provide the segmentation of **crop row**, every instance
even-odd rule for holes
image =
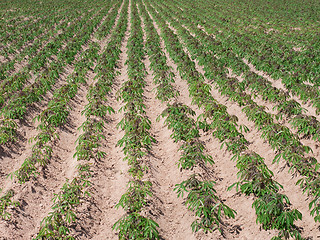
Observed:
[[[15,136],[16,130],[14,123],[14,119],[23,119],[28,107],[33,103],[41,101],[43,97],[56,83],[57,78],[58,78],[67,64],[71,64],[74,60],[77,53],[82,49],[82,45],[86,44],[90,38],[91,34],[100,22],[104,15],[108,11],[111,6],[105,6],[105,9],[101,10],[96,16],[92,16],[93,13],[82,19],[77,24],[77,28],[69,28],[64,34],[65,39],[74,35],[73,31],[79,30],[78,31],[73,38],[69,40],[67,44],[63,50],[58,50],[62,47],[63,41],[60,39],[56,39],[55,43],[52,43],[50,51],[46,48],[39,52],[36,58],[32,60],[34,64],[31,63],[31,68],[26,69],[23,74],[20,78],[15,79],[16,82],[23,81],[20,86],[30,77],[30,71],[38,71],[43,68],[45,69],[37,76],[34,82],[22,90],[20,89],[6,100],[6,102],[1,110],[2,119],[1,120],[6,125],[0,125],[3,130],[0,134],[0,143],[3,144],[13,140]],[[46,62],[48,57],[53,53],[57,54],[57,60],[53,61],[49,64]],[[22,76],[27,74],[26,78]]]
[[[127,68],[128,79],[121,87],[119,93],[119,99],[123,101],[124,105],[122,108],[124,115],[118,125],[124,132],[124,136],[118,141],[118,145],[123,148],[125,156],[124,160],[127,161],[131,178],[128,183],[128,188],[119,201],[116,207],[122,207],[126,213],[113,225],[113,229],[119,231],[119,239],[159,239],[158,224],[144,214],[145,208],[152,195],[151,182],[143,179],[148,167],[144,157],[151,151],[152,145],[155,140],[150,133],[151,123],[145,112],[145,106],[143,102],[143,96],[145,84],[146,69],[142,61],[145,54],[143,47],[143,34],[141,26],[141,21],[138,12],[135,0],[131,0],[131,29],[130,36],[128,40],[127,49],[128,58],[126,62]]]
[[[2,81],[9,77],[11,77],[11,73],[14,69],[16,64],[20,62],[28,56],[29,62],[33,58],[40,49],[44,46],[50,42],[50,39],[54,37],[55,32],[52,30],[56,29],[58,30],[62,28],[68,28],[67,24],[71,21],[71,22],[80,17],[78,14],[70,14],[69,19],[62,20],[64,16],[63,15],[59,16],[59,15],[55,17],[56,20],[51,21],[63,21],[59,24],[53,23],[50,27],[48,26],[47,32],[41,35],[37,35],[37,39],[28,42],[25,47],[21,47],[18,54],[17,52],[11,59],[4,54],[2,55],[8,59],[8,60],[1,63],[0,66],[0,80]],[[3,49],[7,53],[11,51]]]
[[[194,37],[180,26],[176,26],[180,36],[186,44],[185,45],[190,52],[193,49],[197,49],[198,53],[197,59],[204,68],[207,78],[215,82],[217,87],[222,95],[226,95],[233,101],[244,107],[243,110],[249,120],[254,122],[256,127],[261,133],[261,137],[269,142],[270,146],[278,152],[273,162],[278,162],[282,158],[287,161],[290,166],[290,171],[294,170],[299,173],[303,177],[297,182],[304,191],[313,196],[313,200],[308,204],[315,221],[320,221],[319,201],[320,197],[319,192],[319,173],[318,175],[319,164],[315,158],[306,155],[312,150],[308,146],[304,146],[299,140],[296,135],[292,134],[288,128],[279,124],[274,122],[271,114],[265,112],[264,107],[257,104],[252,100],[250,95],[246,94],[236,78],[229,78],[224,68],[224,61],[232,54],[229,52],[216,52],[214,47],[216,42],[220,42],[216,39],[207,40],[201,36]],[[212,53],[219,53],[218,57]],[[207,46],[211,46],[210,50]]]
[[[242,30],[238,24],[230,24],[231,21],[235,22],[234,18],[237,14],[233,16],[226,12],[221,12],[221,9],[215,11],[212,3],[204,3],[204,1],[199,1],[207,7],[198,7],[201,5],[196,5],[190,1],[186,2],[176,1],[184,9],[187,5],[189,10],[187,14],[190,20],[199,24],[204,27],[209,34],[213,34],[219,40],[226,43],[227,48],[226,51],[235,53],[240,58],[244,58],[253,64],[258,69],[268,73],[275,79],[280,78],[287,91],[294,95],[299,96],[302,101],[310,101],[318,113],[320,111],[319,86],[319,64],[317,64],[320,50],[318,39],[316,32],[310,32],[310,35],[304,35],[305,38],[309,38],[308,43],[303,51],[295,51],[292,46],[287,48],[288,42],[296,42],[296,40],[286,39],[288,34],[266,34],[258,29],[251,28],[248,32]],[[241,18],[244,22],[249,20]],[[309,59],[315,59],[312,61]]]
[[[67,77],[67,82],[54,92],[52,100],[48,104],[47,108],[40,113],[36,118],[39,123],[38,127],[39,133],[34,138],[35,143],[32,149],[32,156],[27,157],[21,167],[14,173],[21,184],[28,180],[33,175],[39,174],[36,165],[43,167],[50,161],[52,154],[52,148],[50,143],[54,142],[54,140],[60,138],[56,132],[57,128],[62,126],[66,123],[71,110],[70,101],[77,95],[80,84],[86,84],[85,80],[87,72],[93,65],[97,58],[99,47],[97,44],[90,44],[88,49],[83,52],[80,56],[80,60],[75,63],[75,71]]]
[[[24,183],[29,180],[31,176],[35,177],[39,174],[38,167],[45,167],[52,157],[52,143],[59,138],[58,134],[56,132],[57,128],[63,126],[66,122],[71,109],[70,104],[70,100],[76,96],[80,85],[86,83],[86,77],[87,71],[93,67],[94,63],[97,59],[100,48],[97,43],[90,43],[88,49],[84,51],[80,54],[79,59],[75,64],[73,73],[66,78],[67,83],[63,85],[53,93],[53,99],[49,101],[48,106],[34,119],[38,119],[39,124],[37,128],[39,132],[32,140],[35,142],[32,148],[32,152],[31,156],[27,157],[19,169],[15,171],[12,175],[17,177],[19,183]],[[112,14],[117,15],[117,10],[116,8]],[[12,193],[12,190],[7,191]]]
[[[32,22],[25,26],[23,25],[29,22],[27,20],[21,24],[10,26],[14,31],[10,35],[10,31],[6,31],[6,36],[1,39],[2,44],[6,45],[1,51],[1,55],[2,55],[10,60],[10,56],[16,56],[21,51],[23,47],[25,47],[29,44],[34,42],[40,36],[44,34],[50,30],[52,26],[61,21],[65,17],[66,12],[56,13],[51,13],[44,11],[38,18],[37,20]]]
[[[199,121],[199,126],[206,131],[213,131],[213,136],[219,139],[233,155],[232,159],[237,161],[236,165],[238,169],[239,182],[233,184],[245,194],[253,194],[257,197],[253,204],[257,215],[257,222],[261,223],[264,229],[276,229],[280,230],[278,235],[275,239],[290,235],[299,238],[300,234],[296,229],[294,223],[295,220],[301,219],[301,213],[295,209],[291,209],[287,207],[290,202],[287,196],[279,193],[282,186],[273,179],[273,174],[264,163],[264,159],[254,152],[250,151],[248,147],[249,143],[240,132],[237,131],[237,117],[228,115],[226,107],[218,103],[211,95],[209,85],[205,83],[203,78],[197,71],[194,64],[189,57],[183,50],[183,46],[179,42],[178,38],[157,12],[163,13],[163,9],[158,7],[156,12],[151,6],[149,10],[154,16],[161,29],[165,29],[163,36],[170,55],[178,66],[179,71],[182,78],[188,81],[190,95],[197,106],[203,109],[204,113],[200,116],[204,121]],[[246,131],[246,127],[242,126],[242,129]],[[165,19],[170,21],[167,15]],[[282,206],[280,212],[278,206]],[[210,123],[207,123],[208,119]]]
[[[105,158],[106,153],[100,150],[102,139],[106,139],[103,134],[104,128],[104,124],[108,123],[107,116],[115,111],[109,106],[106,107],[107,97],[111,90],[114,79],[117,75],[115,71],[116,63],[119,58],[119,48],[126,28],[127,16],[126,9],[128,6],[128,1],[124,2],[120,13],[118,22],[112,32],[107,46],[99,57],[95,70],[96,76],[95,78],[96,82],[90,85],[86,96],[88,103],[82,113],[87,118],[78,130],[82,130],[82,134],[78,137],[77,142],[76,152],[74,156],[80,162],[77,167],[79,174],[70,181],[67,179],[64,185],[53,199],[52,211],[45,217],[41,223],[40,231],[35,239],[42,239],[61,238],[74,239],[72,232],[72,223],[76,222],[77,218],[75,210],[77,206],[87,198],[91,196],[89,189],[93,184],[90,179],[92,173],[91,166],[96,161]],[[117,6],[110,17],[114,22],[119,8],[121,4],[117,4]],[[100,32],[106,37],[110,31],[112,26],[104,28],[105,32]],[[107,57],[111,53],[115,54],[111,57]]]
[[[33,28],[27,27],[22,27],[20,32],[16,27],[23,24],[15,23],[12,27],[15,29],[19,42],[12,42],[14,39],[10,39],[12,47],[17,48],[18,52],[10,54],[11,51],[5,47],[1,47],[4,57],[9,54],[11,56],[6,58],[11,61],[2,62],[0,69],[0,79],[3,79],[3,71],[7,71],[9,69],[13,69],[15,63],[19,62],[26,57],[30,58],[32,56],[41,48],[44,43],[50,42],[51,45],[56,34],[64,31],[68,32],[68,29],[78,17],[80,19],[86,14],[82,14],[86,11],[87,6],[83,5],[79,6],[79,3],[66,4],[62,2],[56,2],[55,6],[50,5],[42,6],[44,7],[39,9],[23,14],[36,14],[38,22],[38,24],[32,24]],[[101,3],[96,2],[93,7],[98,7]],[[75,7],[78,11],[70,11],[70,9],[74,9]],[[70,39],[70,36],[64,40]],[[10,24],[6,24],[6,26],[10,26]],[[8,32],[4,33],[8,35]]]
[[[162,101],[167,103],[167,107],[158,118],[162,117],[166,118],[165,123],[169,129],[173,132],[171,136],[175,142],[181,143],[180,149],[181,155],[178,163],[179,169],[191,170],[197,167],[204,167],[208,164],[214,164],[213,158],[209,155],[205,154],[205,147],[199,139],[200,136],[199,131],[193,118],[195,112],[187,106],[178,102],[175,97],[180,93],[171,86],[174,81],[174,74],[168,66],[166,62],[166,57],[161,48],[160,43],[160,38],[156,30],[150,17],[142,3],[140,1],[139,8],[145,23],[145,28],[147,39],[146,47],[151,63],[150,65],[154,75],[154,81],[157,86],[157,97]],[[179,198],[187,194],[187,198],[185,204],[188,208],[195,213],[197,219],[192,224],[192,229],[196,232],[201,229],[206,232],[218,229],[221,231],[220,225],[222,216],[235,217],[235,211],[222,202],[222,201],[216,194],[214,187],[215,182],[208,179],[200,173],[194,173],[188,177],[188,179],[176,185],[175,190]],[[174,103],[170,103],[170,100],[174,100]]]
[[[56,48],[53,48],[55,42],[61,42],[67,40],[67,37],[62,37],[65,35],[63,34],[58,35],[56,40],[49,43],[41,50],[37,52],[38,45],[36,44],[31,48],[36,51],[34,55],[30,52],[28,52],[29,56],[29,60],[28,65],[18,72],[12,75],[10,70],[11,70],[8,66],[14,68],[14,64],[18,61],[15,57],[11,62],[5,63],[6,66],[3,66],[2,70],[2,74],[3,80],[1,84],[1,91],[0,106],[3,107],[7,101],[11,98],[13,94],[23,89],[24,85],[28,82],[26,81],[32,78],[31,70],[32,71],[36,72],[41,70],[52,55],[57,53],[61,45],[57,45]],[[74,25],[73,23],[70,27],[66,29],[66,32],[73,30]],[[75,20],[81,20],[79,18]]]
[[[271,82],[251,72],[248,66],[241,60],[237,54],[228,54],[228,59],[225,60],[227,64],[239,74],[244,79],[241,83],[241,87],[245,89],[249,88],[253,92],[254,96],[259,95],[264,99],[276,104],[274,108],[278,110],[278,114],[275,116],[277,120],[285,116],[292,120],[289,121],[292,126],[298,130],[298,134],[303,137],[308,137],[318,141],[320,140],[319,129],[320,123],[314,116],[310,116],[303,114],[306,110],[296,101],[291,98],[289,93],[281,89],[273,87]],[[195,25],[190,22],[190,18],[187,13],[181,11],[178,13],[179,17],[184,19],[184,24],[189,27],[187,28],[197,36],[203,36],[204,32]],[[227,41],[217,46],[221,49],[214,48],[216,54],[221,51],[227,51],[230,47]],[[195,58],[197,54],[197,50],[193,49],[193,58]],[[205,40],[210,41],[210,36],[207,36]]]

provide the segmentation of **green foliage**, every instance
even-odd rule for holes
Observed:
[[[12,189],[10,189],[1,197],[0,198],[0,214],[1,218],[5,220],[9,220],[11,218],[11,214],[7,211],[7,208],[13,206],[11,207],[16,207],[20,205],[21,204],[17,201],[12,200],[13,197],[15,193],[14,192]],[[1,194],[1,190],[0,192]]]
[[[144,240],[155,239],[159,239],[160,237],[157,229],[159,226],[156,222],[152,220],[140,215],[139,213],[134,212],[126,215],[121,218],[114,224],[113,229],[119,231],[119,239],[123,240],[128,239]]]
[[[147,3],[148,9],[160,28],[167,49],[171,57],[177,65],[181,77],[188,82],[189,88],[189,92],[195,104],[204,109],[204,113],[199,116],[198,121],[198,126],[205,131],[213,130],[213,135],[223,143],[221,147],[226,146],[234,155],[232,159],[237,160],[238,174],[240,181],[230,187],[236,186],[245,194],[254,194],[259,201],[269,194],[277,195],[281,185],[272,179],[273,175],[271,171],[265,165],[262,158],[255,153],[248,153],[248,142],[241,133],[238,132],[238,128],[242,131],[247,131],[246,127],[237,125],[237,118],[229,115],[226,111],[226,107],[216,102],[213,98],[210,92],[210,87],[207,87],[202,76],[196,70],[195,65],[184,50],[180,41],[182,41],[192,59],[197,59],[199,64],[204,65],[205,76],[215,81],[220,93],[228,96],[230,100],[237,102],[241,106],[246,105],[243,110],[249,119],[255,122],[257,128],[264,130],[266,126],[273,124],[273,116],[265,112],[264,108],[256,104],[251,100],[251,96],[245,93],[245,86],[251,86],[254,91],[259,92],[263,92],[263,87],[260,88],[253,75],[247,74],[248,81],[241,83],[234,77],[228,77],[224,67],[230,65],[232,69],[241,72],[244,65],[242,61],[238,59],[234,52],[225,49],[223,44],[220,39],[213,38],[194,25],[190,18],[186,12],[171,6],[169,10],[160,3],[153,3],[153,8]],[[291,210],[288,208],[284,210],[284,214],[290,215],[292,212],[296,214],[292,221],[286,221],[289,227],[278,235],[281,237],[288,233],[292,236],[300,236],[296,230],[293,221],[298,219],[300,213],[296,210]],[[284,128],[282,128],[276,140],[271,143],[276,148],[280,142],[287,141],[293,135]],[[272,92],[273,96],[267,98],[269,92],[265,92],[265,98],[274,101],[286,100],[287,94],[277,96]],[[257,217],[276,218],[277,220],[281,218],[276,212],[274,215],[267,216],[267,211],[262,213],[256,209]],[[179,37],[168,27],[166,21],[170,22],[171,27],[174,27]],[[282,229],[282,225],[273,225],[271,228]],[[275,208],[277,203],[271,201],[269,206]],[[308,152],[308,148],[302,147],[303,152]],[[266,84],[267,83],[259,79],[260,83]],[[186,25],[188,30],[181,24],[182,23]],[[196,33],[192,36],[189,31]],[[176,9],[173,15],[172,9]],[[200,17],[193,15],[197,19]],[[291,141],[297,138],[294,137]]]
[[[302,219],[302,214],[297,210],[289,210],[288,205],[290,204],[289,200],[285,195],[279,194],[265,194],[262,198],[256,199],[253,204],[253,206],[257,213],[257,222],[262,224],[263,229],[267,230],[272,229],[279,229],[280,231],[278,236],[281,238],[289,239],[289,237],[295,237],[295,239],[302,239],[302,238],[298,230],[294,224],[294,221]]]
[[[18,127],[17,126],[16,122],[10,119],[1,119],[0,122],[0,145],[7,143],[7,142],[15,140],[16,136],[16,131],[14,130]]]
[[[43,219],[41,223],[41,227],[39,232],[35,239],[75,239],[71,234],[69,226],[77,220],[76,215],[74,211],[75,207],[81,203],[81,199],[91,195],[84,189],[90,187],[92,183],[88,180],[91,176],[90,164],[84,164],[78,166],[79,175],[70,182],[67,180],[63,186],[58,194],[54,194],[53,201],[52,212],[49,213],[48,216]]]
[[[222,216],[230,218],[235,218],[236,211],[232,209],[223,203],[221,201],[216,195],[216,191],[214,187],[215,182],[211,181],[202,181],[198,179],[196,173],[180,184],[176,184],[175,190],[179,197],[183,197],[184,194],[187,193],[187,199],[185,203],[188,207],[189,210],[194,211],[198,219],[193,222],[191,226],[193,231],[196,232],[202,229],[206,232],[211,232],[217,229],[221,232],[221,228],[220,228]]]
[[[113,230],[119,231],[119,239],[159,239],[160,237],[157,229],[159,226],[155,221],[141,215],[141,213],[152,195],[151,188],[151,182],[142,180],[143,176],[147,169],[143,162],[143,158],[151,149],[152,144],[156,140],[150,135],[151,123],[145,113],[145,106],[143,102],[143,96],[145,83],[144,79],[146,75],[145,67],[142,61],[144,56],[143,41],[143,35],[141,25],[141,21],[138,15],[136,3],[134,0],[131,4],[131,31],[127,47],[128,60],[124,63],[128,66],[128,79],[122,86],[118,94],[118,100],[122,100],[125,105],[119,110],[124,112],[124,116],[118,125],[124,132],[123,138],[118,141],[117,145],[122,147],[125,155],[124,160],[128,161],[129,169],[129,173],[134,179],[129,181],[128,188],[125,194],[123,194],[116,207],[122,207],[127,213],[113,225]]]

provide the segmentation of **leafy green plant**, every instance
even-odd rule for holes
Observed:
[[[295,237],[295,239],[302,239],[302,238],[297,228],[294,224],[294,221],[302,219],[302,214],[297,210],[290,210],[292,211],[287,210],[290,203],[289,199],[285,195],[279,194],[266,194],[262,197],[254,201],[253,206],[256,210],[258,218],[257,217],[257,222],[261,223],[265,230],[272,229],[279,229],[280,231],[278,236],[279,238],[284,237],[285,239],[289,239],[289,237]],[[278,239],[276,237],[272,239]]]
[[[159,226],[155,221],[141,215],[141,213],[146,206],[148,198],[152,196],[151,187],[151,182],[141,180],[148,167],[144,163],[143,158],[147,153],[151,151],[151,146],[156,140],[150,135],[151,122],[146,115],[143,100],[144,87],[146,84],[144,79],[146,75],[146,69],[142,61],[144,56],[143,41],[143,37],[140,18],[137,9],[136,3],[134,0],[131,5],[131,31],[127,48],[128,59],[125,63],[127,66],[128,80],[122,86],[118,94],[118,100],[122,100],[125,105],[119,110],[124,112],[124,118],[116,125],[124,131],[124,137],[118,141],[117,145],[122,147],[125,155],[124,159],[129,165],[129,173],[133,179],[129,181],[127,192],[123,194],[116,207],[122,207],[127,213],[113,225],[113,230],[119,231],[119,239],[159,239],[160,237],[157,229]]]
[[[0,144],[3,144],[13,140],[16,138],[16,134],[15,130],[17,127],[17,126],[16,122],[10,119],[1,119],[0,122]]]
[[[199,219],[195,220],[192,224],[192,230],[196,232],[202,229],[206,232],[212,232],[217,229],[221,232],[221,228],[220,228],[222,217],[223,216],[230,218],[235,218],[236,211],[232,209],[223,203],[221,201],[216,195],[216,191],[213,186],[214,186],[215,182],[211,181],[201,181],[195,173],[194,175],[190,176],[188,180],[176,185],[175,190],[179,197],[183,197],[184,194],[187,193],[187,197],[186,204],[190,210],[194,211]]]
[[[113,226],[113,230],[115,230],[119,231],[119,239],[135,239],[139,240],[146,239],[159,239],[160,237],[157,229],[159,226],[156,222],[152,220],[140,215],[139,213],[134,212],[127,215],[126,215],[119,219]]]
[[[53,202],[52,210],[42,221],[40,230],[35,239],[75,239],[71,234],[69,227],[69,225],[77,220],[74,208],[80,204],[81,200],[88,196],[90,198],[90,193],[84,189],[88,188],[92,183],[88,180],[91,176],[90,164],[84,164],[78,166],[79,175],[70,182],[69,183],[68,179],[61,189],[59,193],[54,195]]]
[[[240,181],[232,186],[240,186],[241,191],[247,194],[255,194],[258,199],[262,199],[265,194],[276,194],[281,186],[271,178],[273,175],[271,171],[267,169],[261,157],[255,153],[247,155],[248,144],[243,135],[238,132],[237,127],[237,118],[229,115],[226,111],[225,107],[215,101],[211,95],[209,87],[204,84],[203,77],[197,73],[193,63],[188,58],[175,34],[166,27],[167,23],[161,19],[160,15],[164,15],[177,30],[187,47],[190,53],[206,66],[207,63],[212,61],[216,56],[206,59],[207,52],[201,52],[202,47],[197,40],[192,40],[196,37],[191,36],[181,25],[182,24],[170,16],[170,11],[166,11],[157,6],[158,13],[150,6],[150,10],[163,32],[163,36],[170,55],[177,64],[182,78],[188,81],[190,95],[193,99],[193,102],[200,107],[204,108],[205,112],[198,118],[199,127],[206,131],[214,130],[213,135],[222,142],[222,146],[225,144],[228,150],[235,154],[232,159],[237,160],[238,174]],[[207,74],[213,72],[220,77],[215,77],[219,84],[219,89],[222,94],[226,94],[233,100],[238,102],[240,106],[252,104],[251,97],[244,93],[244,85],[233,79],[229,81],[225,79],[219,70],[225,66],[222,61],[227,59],[221,59],[221,65],[215,60],[215,64],[205,69]],[[252,110],[253,114],[257,113],[266,115],[263,108],[253,104],[247,108],[248,112]],[[260,121],[260,126],[264,126],[265,123],[272,123],[272,117],[266,119],[258,115],[257,122]],[[287,233],[296,234],[293,222],[289,222]],[[256,211],[258,217],[262,217],[261,212]],[[246,129],[241,125],[240,131]],[[289,209],[285,209],[286,213],[292,211]],[[280,229],[282,226],[272,226]],[[256,120],[257,116],[252,116]],[[276,214],[275,218],[280,217]],[[212,123],[207,122],[209,119]],[[177,58],[178,54],[181,57]],[[270,203],[275,204],[275,202]]]
[[[11,206],[16,207],[20,205],[21,204],[17,201],[12,200],[13,197],[15,193],[14,192],[12,189],[9,189],[0,199],[0,214],[1,218],[5,220],[9,220],[11,218],[11,214],[7,211],[7,208]],[[0,192],[1,194],[1,190]]]

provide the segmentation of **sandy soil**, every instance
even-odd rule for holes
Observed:
[[[255,198],[237,193],[235,189],[227,190],[230,185],[237,181],[237,170],[235,162],[231,161],[232,155],[225,147],[221,148],[221,143],[209,133],[201,132],[200,140],[204,143],[206,153],[213,157],[215,164],[204,168],[199,167],[191,171],[180,171],[177,165],[180,154],[179,150],[180,144],[174,142],[170,136],[172,132],[165,126],[163,118],[156,120],[167,105],[157,100],[149,56],[145,56],[144,62],[147,72],[144,94],[144,102],[146,106],[146,113],[151,122],[151,134],[156,140],[152,147],[152,153],[144,158],[150,168],[146,176],[152,183],[153,199],[147,214],[159,224],[159,231],[162,239],[175,240],[239,239],[244,240],[269,239],[277,234],[277,231],[264,231],[256,221],[256,216],[252,204]],[[76,174],[77,161],[73,156],[75,152],[76,140],[81,133],[78,129],[86,119],[81,113],[88,102],[86,98],[89,85],[95,83],[95,73],[90,70],[87,75],[87,84],[81,86],[76,97],[70,101],[71,110],[67,124],[57,130],[60,138],[53,143],[53,157],[47,167],[43,169],[38,177],[22,185],[6,177],[12,172],[19,168],[26,157],[31,156],[32,144],[28,140],[37,135],[37,123],[33,119],[45,109],[52,96],[52,92],[45,95],[44,100],[30,107],[26,118],[19,122],[19,140],[13,144],[0,147],[0,188],[5,190],[12,188],[16,193],[14,199],[21,203],[20,207],[8,209],[13,218],[8,221],[0,219],[0,240],[18,240],[33,239],[39,230],[41,221],[51,210],[53,194],[58,192],[67,179],[72,179]],[[106,157],[100,161],[93,162],[92,168],[93,172],[91,192],[93,196],[76,208],[78,220],[73,226],[73,235],[78,239],[119,239],[117,234],[111,227],[125,212],[120,208],[116,210],[115,206],[126,189],[129,178],[127,162],[123,161],[124,153],[116,144],[124,134],[117,126],[124,114],[119,111],[123,103],[117,100],[117,93],[128,77],[126,61],[128,57],[126,51],[131,28],[130,19],[130,2],[128,10],[129,14],[129,22],[121,49],[120,59],[117,64],[117,70],[120,74],[116,79],[107,103],[116,111],[109,118],[104,130],[105,139],[101,141],[102,146],[101,150],[107,153]],[[320,236],[320,225],[315,223],[308,208],[310,200],[295,183],[300,177],[289,173],[287,164],[282,160],[277,164],[272,164],[275,153],[266,141],[260,138],[261,134],[247,118],[239,106],[220,94],[212,82],[211,93],[218,102],[227,106],[228,114],[237,116],[239,124],[247,125],[249,132],[243,135],[250,143],[249,148],[263,157],[268,168],[273,171],[275,180],[284,186],[282,192],[288,196],[294,208],[302,212],[303,220],[296,223],[303,237],[317,240]],[[194,213],[188,210],[184,203],[185,199],[179,198],[173,190],[175,185],[186,179],[195,171],[216,182],[215,188],[220,199],[237,212],[235,219],[223,219],[223,235],[217,231],[206,234],[201,231],[193,233],[190,226],[195,219]],[[167,58],[167,62],[175,75],[174,87],[180,91],[177,101],[186,104],[196,112],[195,120],[203,111],[193,104],[189,94],[187,82],[181,79],[176,65],[167,52],[164,42],[162,39],[160,45]],[[273,86],[286,91],[280,80],[271,79],[267,74],[258,71],[244,59],[252,71],[272,82]],[[60,87],[65,83],[67,75],[73,72],[74,66],[67,66],[55,85],[54,90]],[[319,160],[320,156],[319,144],[310,140],[302,141],[313,149],[315,157]],[[272,104],[256,97],[257,103],[266,107],[267,111],[274,113]],[[108,44],[108,37],[100,41],[95,38],[93,33],[91,41],[96,42],[103,48]],[[304,106],[310,115],[315,115],[315,111],[305,103]],[[23,61],[15,66],[17,72],[28,63]],[[241,82],[243,76],[235,76],[229,68],[229,78],[235,77]],[[200,74],[204,74],[202,67],[195,61],[196,69]],[[160,34],[160,30],[154,21],[155,30]],[[122,5],[118,12],[117,23]],[[289,127],[288,122],[281,122]],[[204,80],[209,83],[209,79]]]

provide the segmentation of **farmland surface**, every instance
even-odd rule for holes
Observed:
[[[320,1],[312,0],[238,0],[98,0],[94,1],[48,0],[1,0],[0,8],[0,240],[51,239],[156,239],[182,240],[233,239],[253,240],[268,239],[320,239]]]

